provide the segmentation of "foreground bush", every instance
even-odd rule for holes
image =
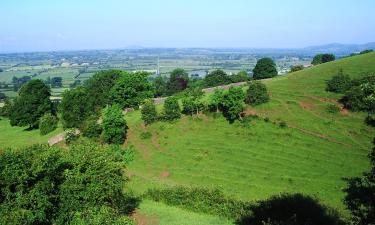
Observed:
[[[344,225],[346,224],[339,216],[338,212],[321,204],[314,198],[300,194],[282,194],[284,195],[274,196],[269,199],[261,201],[256,205],[252,206],[249,215],[243,217],[237,221],[237,224],[244,225]]]
[[[346,91],[350,89],[351,85],[351,80],[349,76],[343,74],[343,70],[341,69],[338,74],[332,77],[331,80],[327,81],[327,85],[326,90],[330,92],[340,93],[344,93]]]
[[[253,105],[257,105],[268,102],[269,100],[269,94],[268,96],[266,85],[258,81],[253,81],[249,83],[249,87],[247,91],[246,96],[245,102],[248,104]]]
[[[41,135],[45,135],[53,131],[57,128],[58,120],[56,117],[50,114],[46,114],[40,118],[39,125],[40,133]]]
[[[93,145],[87,144],[86,145],[74,146],[69,150],[64,150],[57,148],[38,145],[16,150],[6,150],[0,154],[0,224],[24,225],[39,224],[129,224],[128,213],[135,209],[138,201],[122,191],[126,181],[123,170],[125,166],[122,154],[114,154],[112,150],[103,149]]]
[[[250,206],[250,203],[237,200],[226,197],[221,191],[217,189],[213,190],[201,188],[174,187],[174,188],[160,190],[156,189],[151,189],[146,192],[145,197],[152,199],[153,201],[162,202],[168,205],[176,206],[190,210],[195,212],[212,214],[213,215],[217,215],[229,218],[238,218],[246,212],[247,212]]]
[[[124,118],[124,116],[121,109],[118,105],[112,105],[114,106],[109,106],[104,109],[102,115],[103,120],[102,124],[103,128],[103,134],[102,134],[104,142],[108,143],[109,144],[123,144],[126,138],[127,131],[128,127]]]

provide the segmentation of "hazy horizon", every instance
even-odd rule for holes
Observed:
[[[180,1],[162,0],[153,2],[142,0],[136,2],[115,0],[101,1],[90,1],[86,0],[77,2],[70,0],[62,2],[15,0],[0,3],[2,9],[0,31],[0,52],[66,51],[79,50],[112,49],[122,49],[132,46],[140,46],[144,48],[262,48],[281,49],[300,48],[333,43],[350,44],[363,44],[375,41],[375,14],[371,12],[375,7],[375,1],[368,0],[352,1],[348,0],[340,1],[328,1],[318,0],[313,3],[306,1],[295,2],[291,0],[279,2],[275,0],[259,1],[247,1],[243,0],[231,1],[200,1],[196,0],[188,1]]]

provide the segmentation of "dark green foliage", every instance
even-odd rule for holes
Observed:
[[[51,111],[50,90],[44,82],[40,80],[31,80],[22,87],[19,92],[18,95],[13,104],[10,115],[10,122],[12,126],[27,126],[27,125],[31,128],[37,128],[39,124],[39,118],[46,113],[50,113]]]
[[[344,97],[340,100],[344,105],[345,107],[354,111],[360,111],[375,112],[375,76],[371,76],[360,79],[352,81],[352,87],[346,92]]]
[[[99,138],[101,134],[103,129],[101,125],[101,124],[98,123],[99,118],[95,115],[92,115],[88,117],[83,123],[80,130],[81,130],[82,134],[84,137],[93,138]]]
[[[61,88],[62,86],[62,77],[54,77],[50,80],[50,84],[52,88]]]
[[[211,72],[204,78],[204,82],[206,87],[213,87],[227,84],[231,83],[231,77],[226,74],[223,70],[218,69]]]
[[[250,78],[247,72],[245,71],[241,71],[236,74],[230,76],[230,79],[232,83],[243,82],[248,81]]]
[[[7,98],[7,97],[4,93],[0,92],[0,102],[2,102],[6,100]]]
[[[319,54],[315,56],[314,56],[313,60],[311,64],[316,65],[328,62],[333,61],[335,60],[335,56],[332,54]]]
[[[279,123],[279,127],[282,128],[287,128],[287,123],[284,121],[280,121]]]
[[[267,90],[266,85],[262,83],[259,81],[252,81],[249,83],[249,87],[247,91],[246,96],[245,102],[248,104],[253,105],[257,105],[268,102],[269,100],[269,96]]]
[[[189,79],[188,74],[184,69],[178,68],[176,69],[175,69],[171,72],[169,80],[167,83],[167,95],[172,95],[176,93],[180,92],[186,89],[188,85]]]
[[[145,195],[146,197],[158,202],[162,202],[166,204],[183,208],[196,212],[201,213],[206,213],[235,219],[238,218],[246,212],[250,208],[250,203],[237,200],[229,198],[224,196],[223,192],[217,189],[212,190],[208,189],[200,188],[189,188],[181,186],[162,190],[154,189],[149,189]]]
[[[154,89],[155,93],[154,92],[154,97],[161,97],[166,96],[167,92],[167,84],[164,78],[160,76],[157,76],[153,82]]]
[[[281,194],[283,195],[274,196],[266,200],[261,201],[257,204],[252,206],[249,215],[243,217],[237,221],[237,224],[244,225],[343,225],[347,224],[340,218],[338,212],[319,203],[319,201],[311,197],[300,194]]]
[[[141,111],[142,117],[142,119],[146,125],[152,124],[158,120],[158,115],[156,109],[156,107],[153,101],[151,100],[147,101],[146,102],[142,107]]]
[[[102,108],[111,103],[110,96],[110,91],[115,84],[122,75],[124,71],[116,70],[108,70],[104,71],[101,71],[95,74],[83,84],[87,93],[87,106],[90,111],[95,111],[99,112]],[[79,84],[77,82],[76,86]]]
[[[201,100],[203,96],[203,93],[200,87],[195,87],[197,88],[189,88],[187,92],[185,97],[182,100],[183,110],[181,111],[185,114],[189,115],[198,114],[204,109],[204,105],[202,101]]]
[[[75,80],[71,85],[70,83],[70,88],[74,88],[78,86],[82,85],[82,84],[81,80]]]
[[[57,128],[58,121],[57,117],[54,116],[48,113],[44,115],[40,118],[39,125],[40,133],[41,135],[45,135],[53,131]]]
[[[76,128],[80,127],[82,123],[92,111],[89,108],[87,98],[87,93],[84,87],[79,86],[77,88],[65,91],[62,96],[63,98],[59,106],[59,112],[61,113],[61,117],[62,123],[64,128]]]
[[[370,160],[371,164],[371,170],[368,172],[366,172],[360,177],[351,178],[347,179],[348,185],[345,190],[346,194],[344,201],[347,207],[351,212],[353,216],[355,224],[362,225],[375,225],[375,147],[373,147],[372,151],[369,155]],[[373,143],[375,144],[375,138]]]
[[[340,112],[341,109],[335,104],[327,104],[326,106],[326,110],[328,113],[335,114],[339,112]]]
[[[13,89],[13,91],[17,92],[22,86],[24,84],[30,81],[31,79],[31,77],[29,76],[24,76],[20,78],[18,78],[14,76],[12,79]]]
[[[240,118],[244,108],[244,101],[245,95],[240,87],[231,87],[228,92],[224,94],[221,106],[223,113],[224,117],[231,123]]]
[[[348,75],[344,75],[342,69],[340,69],[337,75],[333,76],[331,80],[327,81],[327,85],[326,90],[332,92],[339,93],[343,93],[348,90],[349,90],[352,84],[351,81],[350,77]]]
[[[132,212],[138,204],[138,200],[124,193],[123,189],[127,179],[124,174],[126,153],[124,149],[112,148],[105,149],[89,144],[74,146],[68,150],[44,146],[33,146],[16,150],[6,150],[0,153],[0,224],[24,225],[47,224],[129,224],[128,213]]]
[[[253,78],[256,79],[260,79],[271,78],[278,75],[277,71],[276,66],[274,62],[271,58],[263,58],[259,60],[258,60],[256,65],[254,69],[253,70]]]
[[[153,92],[151,83],[149,83],[148,78],[149,74],[145,72],[140,72],[130,73],[124,72],[119,79],[113,87],[110,92],[112,103],[118,104],[122,108],[138,108],[141,103],[148,98],[153,98]]]
[[[291,66],[291,68],[290,72],[296,72],[304,69],[304,66],[302,65],[294,65],[296,66]]]
[[[225,94],[223,89],[219,88],[216,88],[214,92],[210,97],[209,104],[209,106],[211,110],[215,110],[218,113],[220,109],[222,101],[223,101],[224,95]]]
[[[118,105],[114,105],[112,106],[107,106],[103,111],[102,116],[103,120],[102,124],[103,128],[103,134],[102,134],[104,142],[111,144],[123,144],[126,138],[127,131],[128,127],[124,118],[124,116],[121,109]]]
[[[373,114],[369,114],[365,119],[365,124],[367,124],[369,126],[375,127],[375,115]]]
[[[4,106],[2,107],[0,107],[0,116],[7,117],[9,117],[13,106],[12,102],[8,99],[7,98],[4,102]]]
[[[360,54],[365,54],[373,52],[375,50],[369,49],[365,50],[364,50],[359,53]]]
[[[169,97],[165,100],[164,105],[164,116],[163,114],[164,119],[170,121],[178,119],[181,117],[181,110],[178,101],[179,100],[175,97]]]
[[[64,138],[66,144],[70,144],[74,142],[79,139],[79,134],[76,129],[68,129],[65,131]]]

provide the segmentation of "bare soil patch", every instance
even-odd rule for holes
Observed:
[[[169,171],[166,170],[162,172],[159,177],[162,179],[163,179],[167,178],[171,175]]]
[[[149,216],[142,213],[138,210],[135,210],[132,215],[131,217],[134,219],[137,225],[158,225],[159,223],[159,218],[156,216]]]

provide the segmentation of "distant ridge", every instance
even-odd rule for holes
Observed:
[[[307,47],[302,49],[302,51],[309,52],[314,54],[321,53],[332,53],[338,56],[349,55],[349,54],[359,52],[364,50],[371,49],[375,50],[375,42],[369,42],[371,43],[361,44],[349,44],[333,43],[324,45],[314,46]]]

